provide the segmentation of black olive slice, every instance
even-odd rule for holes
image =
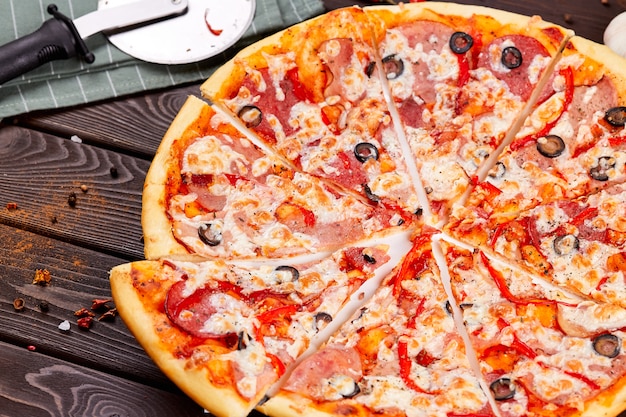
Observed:
[[[614,126],[619,127],[623,127],[626,123],[626,107],[621,106],[619,107],[615,107],[610,109],[606,111],[604,118],[608,123]]]
[[[363,187],[366,197],[373,202],[379,203],[378,202],[380,201],[380,197],[379,197],[372,192],[370,188],[367,184],[363,184]]]
[[[322,322],[327,324],[331,322],[333,317],[329,314],[325,312],[317,312],[314,317],[314,321],[315,329],[319,331],[319,328],[318,323]]]
[[[200,225],[198,229],[198,235],[201,241],[207,245],[212,246],[216,246],[221,243],[223,238],[222,233],[222,229],[223,225],[221,221],[217,220]]]
[[[239,118],[243,121],[246,127],[250,128],[258,126],[262,121],[263,116],[261,110],[257,107],[253,105],[247,105],[242,107],[238,113]]]
[[[400,59],[396,58],[395,54],[382,58],[383,69],[387,79],[392,80],[397,78],[403,74],[404,68],[404,62]]]
[[[548,158],[553,158],[557,157],[562,154],[565,149],[565,144],[561,137],[554,135],[546,135],[548,136],[538,138],[536,147],[538,152],[542,155]]]
[[[365,249],[362,253],[363,258],[366,263],[371,264],[376,264],[376,259],[369,253],[369,250]]]
[[[355,380],[349,376],[345,375],[335,375],[329,379],[329,384],[333,385],[339,395],[344,398],[351,398],[357,395],[361,392],[360,388]]]
[[[291,275],[291,279],[288,281],[294,282],[292,281],[297,281],[299,278],[299,271],[295,268],[291,266],[286,265],[282,265],[275,268],[276,273],[277,272],[289,272]]]
[[[522,63],[523,59],[520,50],[512,46],[510,46],[503,49],[501,57],[501,61],[504,66],[509,69],[514,69],[519,67]]]
[[[599,181],[608,181],[609,177],[607,171],[615,167],[616,163],[615,159],[610,156],[603,156],[598,159],[596,166],[592,167],[589,173],[592,178]]]
[[[374,71],[376,67],[376,63],[373,61],[367,65],[365,72],[368,78],[370,78],[374,72]]]
[[[567,255],[579,249],[579,241],[577,237],[571,234],[567,234],[556,237],[553,242],[553,249],[557,255]]]
[[[596,352],[601,355],[609,358],[613,358],[620,354],[621,348],[621,343],[620,339],[616,336],[612,334],[604,334],[596,337],[593,341],[593,347]]]
[[[510,378],[503,377],[492,382],[490,386],[490,390],[493,394],[495,400],[502,401],[510,399],[514,397],[516,390],[514,385]]]
[[[500,161],[498,161],[490,171],[488,175],[490,176],[488,177],[495,179],[499,179],[503,177],[506,173],[506,167],[504,163]]]
[[[359,162],[363,163],[369,159],[378,160],[379,156],[379,152],[375,145],[368,142],[361,142],[356,145],[354,149],[354,153],[356,158]]]
[[[456,32],[452,34],[450,40],[449,45],[452,51],[457,54],[462,54],[467,52],[473,45],[473,40],[472,36],[464,32]]]
[[[247,345],[250,339],[250,336],[245,332],[242,331],[238,333],[237,344],[237,350],[243,350],[247,348]]]

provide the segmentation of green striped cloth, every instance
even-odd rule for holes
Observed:
[[[146,63],[132,58],[110,44],[102,34],[89,37],[87,45],[97,58],[93,64],[86,64],[78,58],[54,61],[0,86],[0,119],[37,110],[60,108],[121,96],[132,93],[162,88],[206,79],[214,69],[223,63],[232,50],[200,63],[177,65],[163,65]],[[71,18],[79,17],[96,9],[98,0],[0,0],[0,46],[35,31],[43,22],[51,17],[46,10],[49,3],[56,4],[60,12]],[[274,32],[322,13],[324,9],[321,0],[256,0],[256,13],[252,24],[243,37],[232,49],[240,48]]]

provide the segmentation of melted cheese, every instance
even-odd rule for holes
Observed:
[[[233,173],[233,166],[237,167],[239,173],[244,175],[248,172],[246,166],[249,162],[244,155],[236,152],[215,136],[207,136],[196,140],[186,149],[182,163],[182,173],[205,174],[211,174],[215,175],[223,173]]]

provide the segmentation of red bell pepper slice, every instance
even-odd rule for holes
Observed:
[[[549,122],[539,131],[525,137],[513,141],[509,146],[512,151],[518,150],[533,142],[539,138],[547,135],[558,122],[573,100],[574,90],[574,77],[572,67],[567,67],[560,70],[559,74],[564,77],[566,82],[564,94],[565,94],[562,112],[553,120]]]

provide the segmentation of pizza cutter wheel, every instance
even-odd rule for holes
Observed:
[[[186,64],[201,61],[221,53],[237,42],[243,35],[251,24],[255,13],[255,0],[189,0],[187,13],[179,16],[126,31],[107,34],[109,41],[125,53],[144,61],[161,64]],[[134,0],[98,0],[98,10],[133,2]]]

